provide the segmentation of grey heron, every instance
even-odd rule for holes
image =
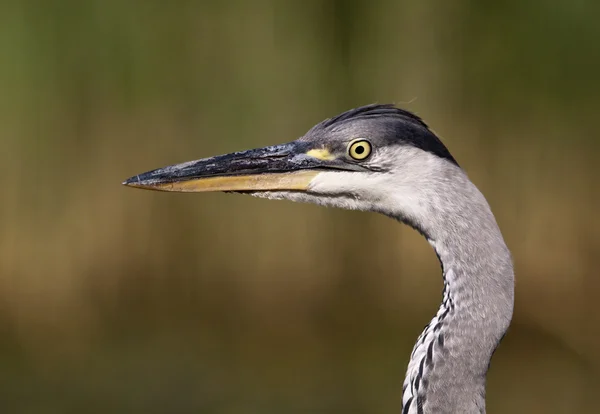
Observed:
[[[442,302],[437,313],[418,338],[411,355],[403,388],[402,413],[484,413],[486,376],[492,356],[510,324],[514,303],[514,274],[511,256],[487,201],[440,140],[417,115],[394,106],[373,104],[353,109],[315,125],[302,137],[289,143],[212,157],[161,168],[132,177],[123,183],[128,186],[161,191],[194,192],[217,191],[238,192],[271,199],[283,199],[348,209],[377,212],[409,225],[424,235],[434,249],[441,263],[444,285]]]

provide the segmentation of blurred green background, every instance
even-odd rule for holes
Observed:
[[[0,162],[2,190],[0,216],[0,412],[4,413],[370,413],[399,412],[403,377],[413,342],[437,309],[442,289],[439,265],[429,245],[417,233],[382,216],[224,194],[185,195],[136,191],[120,186],[122,179],[153,168],[230,151],[290,141],[319,121],[352,107],[373,102],[394,102],[421,115],[441,137],[490,202],[515,258],[517,277],[515,321],[492,362],[488,383],[489,413],[593,413],[600,387],[600,329],[598,256],[600,252],[599,188],[600,2],[590,0],[522,1],[293,1],[279,0],[231,1],[3,0],[0,4]]]

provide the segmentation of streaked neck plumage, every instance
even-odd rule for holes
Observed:
[[[418,339],[411,356],[403,389],[403,414],[432,413],[485,413],[485,388],[486,376],[492,355],[507,329],[512,317],[514,297],[514,278],[512,260],[493,215],[484,197],[468,179],[462,170],[453,167],[445,173],[446,180],[438,180],[434,191],[425,188],[428,201],[426,221],[423,217],[396,217],[415,227],[424,234],[435,250],[441,262],[444,280],[443,301],[437,313],[426,327]]]

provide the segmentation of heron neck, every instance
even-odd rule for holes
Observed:
[[[442,303],[437,313],[426,327],[416,343],[409,363],[403,397],[404,413],[485,413],[485,386],[486,376],[492,355],[507,329],[512,316],[514,296],[514,279],[512,261],[499,229],[487,203],[481,195],[481,200],[468,199],[452,211],[441,209],[434,211],[433,222],[420,228],[435,250],[442,265],[444,284]]]

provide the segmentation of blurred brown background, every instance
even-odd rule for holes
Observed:
[[[223,194],[185,195],[135,191],[119,185],[128,176],[172,163],[295,139],[318,121],[352,107],[373,102],[394,102],[423,116],[489,199],[516,261],[517,291],[515,321],[494,358],[488,380],[488,408],[490,413],[593,413],[600,385],[599,165],[600,3],[592,0],[460,1],[218,1],[6,0],[0,3],[0,160],[2,191],[0,211],[0,407],[1,413],[370,413],[399,412],[402,382],[412,344],[442,299],[440,269],[431,247],[412,230],[381,216]]]

